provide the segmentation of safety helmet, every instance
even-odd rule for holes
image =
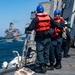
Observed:
[[[36,9],[37,13],[41,13],[44,12],[44,7],[42,5],[38,5]]]
[[[60,16],[61,12],[59,9],[57,9],[54,11],[54,15],[59,14]]]
[[[67,24],[70,25],[71,25],[71,21],[68,21]]]

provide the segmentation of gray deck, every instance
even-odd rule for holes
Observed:
[[[55,69],[52,71],[47,71],[47,73],[45,74],[43,75],[71,75],[75,75],[75,48],[70,48],[70,52],[68,53],[72,56],[68,58],[62,58],[62,69],[57,69],[59,70]],[[35,74],[38,75],[42,75],[44,74]]]
[[[44,74],[36,73],[36,75],[75,75],[75,48],[70,48],[70,52],[68,53],[72,56],[68,58],[62,58],[62,69],[58,69],[57,71],[57,69],[51,70],[53,71],[48,71]],[[1,75],[14,75],[14,72],[13,71],[8,73],[7,71],[7,74],[0,74]]]

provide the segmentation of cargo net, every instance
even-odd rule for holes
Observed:
[[[36,43],[34,39],[35,39],[35,31],[33,31],[29,34],[26,34],[25,45],[25,53],[24,51],[25,55],[24,53],[25,57],[25,65],[29,65],[37,63],[36,62]]]

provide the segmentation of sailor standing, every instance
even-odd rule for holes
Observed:
[[[40,67],[36,69],[35,72],[40,73],[46,73],[46,66],[49,60],[49,52],[50,48],[49,50],[51,41],[49,34],[51,27],[51,25],[54,25],[59,28],[64,29],[62,27],[57,24],[55,24],[54,20],[46,13],[44,11],[44,7],[42,5],[38,5],[36,9],[37,12],[36,16],[32,21],[28,28],[26,28],[26,32],[29,31],[35,30],[36,32],[35,40],[36,42],[36,46],[37,58],[39,66]]]
[[[52,53],[51,52],[50,59],[50,67],[49,68],[50,70],[54,70],[54,66],[56,69],[61,69],[62,67],[61,63],[62,57],[62,47],[61,49],[62,45],[62,39],[63,41],[62,36],[62,29],[55,27],[54,29],[54,33],[51,37],[51,44],[50,48]],[[56,23],[60,26],[62,26],[64,31],[65,31],[64,27],[65,27],[64,23],[67,22],[59,15],[61,15],[61,11],[58,9],[57,8],[54,12],[54,19]],[[56,58],[56,62],[55,60]]]

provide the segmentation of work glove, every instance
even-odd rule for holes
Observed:
[[[71,46],[73,45],[73,41],[71,39],[69,42],[70,47]]]
[[[28,30],[28,28],[25,29],[25,34],[31,34],[31,31]]]
[[[49,35],[52,35],[54,33],[54,29],[52,28],[48,31]]]

